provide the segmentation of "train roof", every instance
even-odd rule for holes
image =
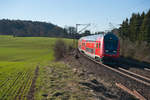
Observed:
[[[106,36],[108,35],[112,35],[112,36],[116,37],[115,34],[111,33],[106,33],[104,34],[93,35],[82,37],[81,36],[80,40],[92,41],[96,41],[96,40]]]

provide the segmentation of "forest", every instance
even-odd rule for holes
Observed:
[[[24,37],[28,37],[33,36],[35,37],[40,36],[44,37],[49,36],[54,37],[58,36],[56,37],[61,37],[62,35],[66,35],[65,34],[62,28],[56,25],[49,23],[44,22],[32,21],[31,21],[15,20],[4,19],[0,20],[0,34],[3,35],[10,35]]]
[[[127,19],[123,21],[120,28],[119,29],[119,33],[122,38],[125,39],[127,38],[133,42],[138,41],[140,42],[143,41],[150,43],[150,9],[147,13],[143,12],[142,13],[142,14],[137,13],[133,13],[130,19],[126,18]]]
[[[14,37],[18,36],[16,37],[55,37],[72,38],[81,38],[79,37],[89,35],[91,34],[89,30],[84,30],[86,31],[82,33],[84,34],[80,34],[76,33],[76,28],[72,26],[70,26],[63,28],[58,26],[51,23],[35,21],[19,20],[15,20],[3,19],[1,20],[0,21],[0,35],[13,35]]]

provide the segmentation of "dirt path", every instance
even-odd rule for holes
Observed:
[[[95,83],[100,83],[92,86],[91,83],[93,80],[91,80],[85,83],[81,83],[82,85],[88,87],[94,91],[96,95],[96,96],[101,97],[105,97],[102,99],[106,100],[111,99],[120,100],[129,100],[133,99],[132,96],[129,95],[123,91],[117,88],[115,85],[116,81],[117,82],[121,83],[120,82],[126,86],[132,89],[137,89],[144,97],[149,98],[147,93],[149,93],[147,88],[143,85],[139,84],[138,83],[120,75],[109,70],[91,61],[80,55],[81,56],[77,59],[72,55],[68,55],[70,56],[65,56],[67,57],[63,59],[65,63],[67,63],[77,70],[78,70],[80,76],[84,76],[82,77],[86,80],[90,80],[89,79],[91,75],[94,79],[94,82],[96,80],[97,82]],[[106,89],[102,88],[105,87],[106,87]],[[101,82],[103,84],[100,84]],[[141,93],[142,92],[144,93]]]
[[[36,86],[36,80],[38,76],[39,69],[38,65],[35,70],[34,77],[33,77],[31,86],[27,96],[27,100],[34,100],[35,86],[36,88],[35,84]]]

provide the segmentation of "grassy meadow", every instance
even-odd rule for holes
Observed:
[[[34,78],[34,72],[36,67],[39,66],[41,67],[46,65],[47,64],[51,61],[55,59],[53,55],[53,46],[56,40],[56,38],[40,37],[17,37],[13,38],[12,36],[5,36],[1,35],[0,38],[0,100],[9,99],[13,100],[14,99],[26,99],[26,97],[30,88],[32,81],[33,76]]]
[[[63,62],[59,61],[55,61],[55,57],[54,54],[58,52],[54,52],[54,48],[55,44],[58,39],[57,38],[41,37],[16,37],[0,35],[0,100],[41,100],[45,99],[56,100],[86,100],[87,96],[91,97],[91,94],[88,94],[87,90],[82,88],[78,85],[80,78],[75,74],[74,73],[71,67]],[[69,45],[72,45],[72,40],[68,39],[64,39],[66,43],[65,43],[69,48]],[[36,69],[38,69],[38,74],[36,73]],[[37,76],[35,81],[35,76]],[[34,82],[34,87],[33,85]]]

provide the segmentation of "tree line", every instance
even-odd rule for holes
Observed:
[[[143,12],[142,13],[142,14],[137,13],[133,13],[130,19],[126,18],[127,19],[123,21],[120,28],[119,29],[120,36],[124,39],[128,38],[130,40],[133,42],[137,41],[142,42],[140,41],[145,41],[149,43],[150,43],[150,9],[147,13]]]
[[[89,30],[85,30],[83,33],[83,34],[76,33],[76,28],[71,26],[70,26],[63,28],[58,26],[51,23],[35,21],[16,20],[3,19],[1,20],[0,21],[0,35],[13,35],[15,37],[56,37],[73,38],[79,38],[83,36],[90,35],[91,35],[91,32]]]
[[[15,20],[4,19],[0,20],[0,34],[3,35],[8,35],[21,36],[25,37],[30,36],[59,36],[57,37],[64,35],[65,35],[65,34],[62,28],[56,25],[49,23],[44,22],[32,21]]]

